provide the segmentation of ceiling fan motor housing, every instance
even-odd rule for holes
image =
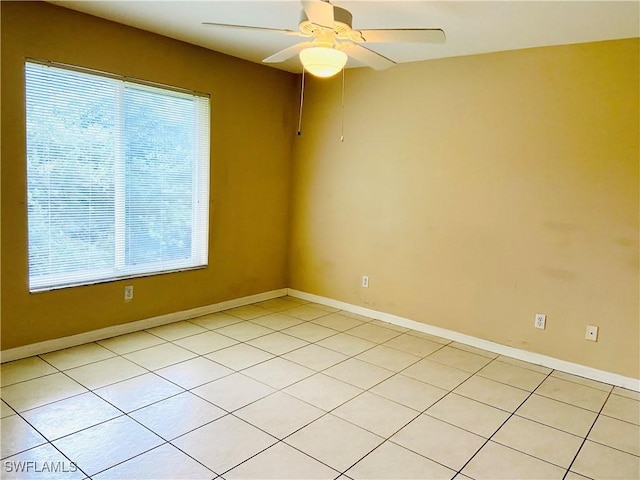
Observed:
[[[301,19],[299,25],[300,31],[306,35],[313,36],[318,33],[318,30],[332,30],[339,39],[340,35],[349,36],[352,29],[352,15],[348,10],[332,5],[334,14],[334,24],[332,28],[316,24],[309,21],[304,11],[301,12]]]

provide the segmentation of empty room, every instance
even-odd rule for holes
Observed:
[[[1,1],[1,44],[1,299],[0,477],[32,479],[629,479],[640,479],[640,3],[633,1],[233,1]]]

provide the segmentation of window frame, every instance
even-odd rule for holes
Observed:
[[[115,128],[117,136],[122,134],[122,117],[121,112],[124,107],[123,91],[129,86],[137,87],[148,92],[152,90],[161,90],[169,95],[197,97],[206,101],[205,105],[199,104],[194,107],[196,120],[194,132],[196,139],[194,146],[195,151],[191,176],[192,185],[191,198],[191,254],[188,260],[164,260],[143,263],[144,269],[134,269],[125,265],[126,237],[126,190],[127,176],[124,168],[127,158],[122,148],[123,138],[117,138],[116,143],[113,174],[114,188],[114,210],[113,214],[114,254],[112,267],[94,269],[70,273],[54,273],[39,275],[33,279],[31,273],[31,243],[27,241],[28,283],[29,292],[34,293],[73,287],[107,283],[125,279],[158,275],[207,268],[209,261],[209,226],[210,172],[211,168],[210,149],[211,129],[210,125],[211,111],[210,94],[73,65],[27,57],[24,62],[25,100],[25,160],[26,180],[25,191],[29,192],[29,143],[27,120],[27,65],[32,64],[101,77],[120,82],[118,108],[120,117]],[[29,209],[27,204],[27,237],[31,236],[30,228]]]

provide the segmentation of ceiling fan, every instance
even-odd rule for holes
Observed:
[[[203,25],[218,27],[254,30],[279,33],[308,39],[278,52],[264,59],[263,63],[280,63],[298,55],[305,70],[319,77],[329,77],[341,71],[350,57],[374,69],[381,70],[395,65],[394,61],[364,46],[369,43],[443,43],[445,39],[444,30],[434,28],[376,29],[356,30],[352,29],[352,14],[347,10],[333,5],[327,0],[302,0],[301,20],[297,30],[279,29],[264,27],[203,22]]]

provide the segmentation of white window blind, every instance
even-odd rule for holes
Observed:
[[[206,266],[208,257],[209,135],[209,100],[208,96],[69,67],[28,60],[25,65],[26,100],[29,286],[30,291],[43,290]]]

